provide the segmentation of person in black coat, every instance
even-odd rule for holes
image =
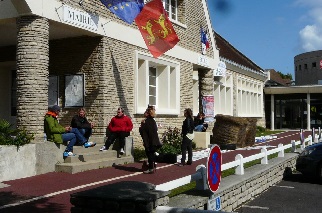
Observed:
[[[181,148],[182,153],[181,164],[178,165],[180,166],[184,166],[185,164],[190,165],[192,164],[192,144],[194,125],[192,113],[192,109],[188,108],[184,110],[184,112],[185,120],[183,121],[182,130],[182,138],[183,136]],[[186,158],[186,153],[188,150],[188,159],[187,163],[185,162]]]
[[[141,122],[141,127],[140,125],[139,131],[143,140],[143,144],[145,149],[146,154],[148,158],[148,170],[142,172],[146,174],[151,174],[155,172],[155,153],[157,149],[157,148],[161,146],[161,144],[160,140],[158,136],[158,131],[157,133],[158,128],[154,118],[156,116],[155,109],[154,107],[149,107],[145,112],[144,116],[145,115],[146,119]]]
[[[90,136],[92,135],[92,130],[94,126],[94,123],[88,121],[86,117],[86,112],[85,108],[81,108],[78,110],[78,114],[73,117],[71,123],[71,127],[73,128],[77,128],[79,131],[87,140],[88,141]]]

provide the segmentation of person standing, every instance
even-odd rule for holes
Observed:
[[[161,144],[160,140],[158,136],[158,128],[155,120],[154,119],[156,115],[154,107],[148,107],[145,112],[144,114],[146,118],[146,119],[141,122],[140,133],[142,137],[146,155],[147,155],[148,159],[148,170],[144,171],[143,172],[143,173],[148,174],[153,174],[155,171],[155,153],[157,149],[157,148],[161,146]]]
[[[182,142],[181,149],[182,153],[181,164],[178,165],[180,166],[184,166],[185,164],[190,165],[192,164],[192,144],[194,125],[192,113],[192,109],[188,108],[184,110],[184,112],[185,120],[183,121],[182,130]],[[186,164],[185,160],[186,162],[186,153],[188,150],[188,159]]]
[[[81,108],[78,110],[78,114],[73,117],[71,123],[71,127],[73,128],[77,128],[79,131],[87,140],[87,142],[92,134],[92,130],[94,126],[94,124],[93,122],[89,122],[86,117],[86,112],[85,108]]]
[[[78,143],[82,145],[86,148],[91,147],[96,145],[95,143],[91,142],[87,142],[86,138],[79,132],[77,128],[73,128],[69,126],[65,127],[59,124],[58,120],[57,119],[59,115],[60,111],[60,107],[57,105],[52,106],[54,107],[49,108],[49,109],[45,116],[44,121],[44,131],[47,137],[47,140],[53,142],[58,143],[69,142],[63,154],[63,158],[70,156],[76,156],[73,152],[73,146]]]
[[[108,126],[109,135],[105,143],[105,145],[100,148],[100,151],[104,151],[109,149],[109,148],[114,142],[117,138],[119,139],[120,147],[120,151],[118,152],[122,155],[124,154],[125,138],[129,136],[133,128],[133,124],[130,118],[124,114],[124,112],[123,108],[119,107],[117,110],[117,115],[112,118]]]

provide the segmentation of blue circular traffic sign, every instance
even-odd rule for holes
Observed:
[[[208,158],[207,165],[207,177],[209,189],[213,192],[217,191],[217,188],[218,190],[221,179],[221,170],[222,158],[221,151],[218,145],[215,145],[211,150]]]

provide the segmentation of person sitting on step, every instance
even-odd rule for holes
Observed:
[[[88,141],[89,139],[92,134],[92,130],[94,126],[94,124],[93,122],[89,122],[86,117],[86,112],[85,108],[81,108],[78,110],[78,114],[73,117],[71,123],[71,127],[73,128],[77,128]]]
[[[109,135],[105,143],[105,145],[100,148],[100,151],[104,151],[109,149],[109,148],[114,142],[117,138],[119,139],[120,147],[119,153],[122,155],[124,154],[125,138],[129,136],[133,128],[133,124],[130,118],[124,114],[124,112],[123,108],[119,107],[117,110],[117,115],[112,118],[108,126]]]

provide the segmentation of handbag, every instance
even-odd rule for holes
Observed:
[[[194,138],[194,133],[188,133],[185,135],[189,138],[187,139],[193,140]]]

